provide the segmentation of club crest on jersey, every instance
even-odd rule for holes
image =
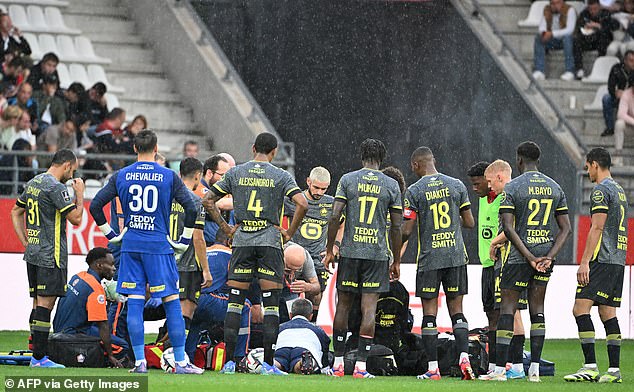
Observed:
[[[592,201],[596,203],[600,203],[604,201],[604,195],[602,191],[600,190],[595,190],[592,194]]]
[[[137,165],[137,169],[142,170],[153,170],[154,168],[154,166],[152,164],[144,163],[138,166]]]
[[[329,211],[325,208],[321,208],[323,209],[320,209],[320,215],[323,216],[327,216],[328,212]]]

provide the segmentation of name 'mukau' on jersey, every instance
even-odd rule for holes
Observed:
[[[169,226],[172,203],[173,199],[182,206],[185,212],[184,227],[193,227],[198,211],[189,191],[175,172],[154,162],[141,161],[132,164],[114,173],[105,187],[100,190],[93,200],[90,210],[97,224],[102,226],[106,221],[101,208],[119,196],[124,217],[124,224],[128,229],[122,241],[122,251],[157,254],[173,254],[173,249],[167,240],[170,233]]]

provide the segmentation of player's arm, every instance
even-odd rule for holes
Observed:
[[[289,227],[286,231],[287,236],[286,240],[290,240],[300,226],[303,219],[308,209],[308,204],[306,198],[302,192],[297,189],[296,193],[292,194],[291,199],[295,205],[295,211]]]
[[[73,179],[72,187],[74,191],[75,197],[75,208],[74,208],[66,214],[66,218],[72,225],[78,226],[81,222],[83,217],[84,205],[84,194],[85,186],[83,180],[80,178]]]
[[[343,210],[346,204],[344,200],[340,199],[335,199],[333,206],[333,210],[331,215],[328,221],[327,242],[326,249],[326,255],[323,261],[324,266],[329,270],[329,264],[332,264],[334,268],[334,259],[333,249],[335,242],[341,223],[341,218]]]
[[[554,240],[554,244],[549,251],[546,256],[539,260],[544,269],[547,269],[551,265],[553,260],[562,248],[571,232],[571,224],[567,212],[564,214],[556,214],[556,219],[559,229],[556,235]]]
[[[195,256],[202,270],[203,280],[201,287],[204,288],[210,287],[212,283],[212,277],[210,273],[208,260],[206,250],[206,244],[204,236],[205,213],[201,203],[197,205],[199,212],[196,220],[192,237],[192,241],[193,243]]]
[[[209,216],[219,227],[224,232],[230,237],[234,234],[235,228],[232,228],[224,219],[219,209],[215,203],[227,194],[221,192],[225,192],[221,190],[214,185],[211,189],[211,191],[206,193],[202,201],[202,204],[206,212]]]
[[[198,208],[187,188],[178,176],[174,175],[172,186],[174,198],[183,208],[185,212],[184,227],[180,238],[176,244],[179,245],[176,249],[184,252],[187,248],[191,241],[196,223],[197,218],[200,213],[200,208]]]
[[[462,225],[462,227],[469,229],[471,229],[475,227],[475,221],[472,212],[470,208],[470,205],[468,205],[460,208],[460,214]]]
[[[514,247],[518,250],[523,257],[534,267],[535,266],[536,258],[527,248],[515,230],[515,226],[514,222],[515,218],[514,214],[510,212],[502,212],[501,216],[504,232],[506,236]]]
[[[601,238],[607,218],[607,211],[605,212],[593,213],[591,219],[591,227],[589,231],[584,250],[577,273],[577,279],[579,284],[584,286],[589,283],[589,264],[593,257],[595,250],[597,247]]]
[[[108,182],[95,196],[90,203],[89,210],[96,224],[107,239],[112,242],[116,238],[121,238],[127,229],[125,226],[117,237],[116,234],[108,223],[105,215],[103,211],[103,208],[117,197],[116,181],[118,173],[114,173]]]
[[[106,320],[97,322],[96,323],[99,329],[100,338],[103,343],[104,348],[107,357],[109,361],[113,367],[119,368],[123,367],[120,361],[113,356],[110,331],[108,322],[109,321]]]
[[[497,249],[501,247],[507,240],[506,235],[502,232],[501,232],[492,240],[489,251],[489,255],[492,260],[497,260]]]
[[[390,268],[391,278],[395,280],[399,278],[400,274],[401,249],[402,245],[402,233],[401,229],[403,216],[402,209],[390,208],[390,218],[391,222],[390,229],[390,239],[392,247],[393,262]]]
[[[233,209],[233,198],[229,197],[223,197],[216,202],[217,207],[222,211],[232,211]]]
[[[28,242],[24,221],[24,217],[26,204],[20,199],[18,199],[13,207],[11,211],[11,218],[14,230],[21,244],[25,247],[27,246]]]

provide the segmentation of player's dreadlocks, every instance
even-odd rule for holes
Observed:
[[[386,157],[387,153],[387,150],[384,144],[380,140],[368,138],[362,142],[360,147],[361,153],[361,158],[362,162],[372,162],[377,163],[381,165]]]

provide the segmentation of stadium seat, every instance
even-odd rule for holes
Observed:
[[[597,58],[594,63],[590,74],[588,77],[581,79],[585,83],[607,83],[611,67],[615,64],[619,62],[619,58],[612,56],[603,56]]]
[[[57,35],[56,40],[57,46],[59,51],[59,55],[62,61],[71,62],[83,62],[80,58],[75,49],[74,41],[70,36],[66,35]]]
[[[589,104],[584,105],[584,110],[587,111],[598,111],[602,110],[602,99],[604,95],[608,93],[608,89],[607,85],[601,85],[597,90],[594,98],[593,101]]]
[[[518,26],[523,27],[537,27],[539,24],[542,17],[544,8],[550,2],[548,1],[539,0],[532,3],[528,14],[527,18],[518,22]]]
[[[87,66],[88,77],[91,82],[91,85],[97,82],[103,82],[107,87],[109,92],[118,93],[124,93],[125,89],[122,87],[112,85],[108,80],[105,72],[102,66],[93,64]]]
[[[87,62],[99,64],[109,64],[112,62],[110,59],[101,57],[96,55],[93,48],[91,41],[87,37],[83,36],[76,36],[75,39],[75,43],[76,53]]]
[[[567,4],[574,7],[576,11],[577,15],[579,15],[585,8],[586,7],[585,2],[581,1],[568,1]]]
[[[8,1],[3,1],[3,3],[19,4],[28,5],[49,6],[66,7],[70,4],[66,1],[58,0],[12,0]]]
[[[18,26],[21,30],[26,31],[34,31],[30,24],[25,10],[22,6],[13,4],[9,6],[8,11],[11,19],[14,25]]]
[[[49,26],[48,26],[44,17],[44,14],[41,7],[31,5],[27,7],[27,15],[30,27],[31,27],[31,31],[40,32],[50,32]]]
[[[62,63],[59,63],[56,69],[58,73],[60,83],[60,87],[66,89],[73,81],[70,76],[69,71],[66,65]]]
[[[83,65],[74,63],[69,65],[68,70],[69,70],[70,78],[73,82],[78,82],[84,85],[85,89],[91,88],[92,84],[89,79],[86,70]]]
[[[23,33],[23,37],[27,40],[32,51],[31,58],[35,60],[39,60],[42,56],[44,54],[41,50],[39,45],[38,38],[35,34],[29,33]]]
[[[58,33],[73,34],[78,34],[82,33],[79,30],[68,28],[65,24],[61,13],[59,9],[55,7],[46,7],[45,12],[46,22],[50,30]]]
[[[57,46],[55,39],[52,35],[48,34],[40,34],[38,38],[40,50],[44,53],[52,52],[59,56],[60,52]],[[62,61],[70,61],[65,59],[61,56],[60,56]]]
[[[114,108],[121,107],[118,99],[117,96],[111,93],[106,93],[105,97],[106,97],[107,102],[107,106],[109,110],[112,110]]]

